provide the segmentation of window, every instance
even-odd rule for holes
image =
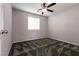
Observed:
[[[39,30],[40,28],[40,19],[38,18],[32,17],[28,17],[28,30]]]

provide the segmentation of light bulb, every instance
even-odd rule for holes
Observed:
[[[42,9],[42,12],[47,12],[47,9]]]

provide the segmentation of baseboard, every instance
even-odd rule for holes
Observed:
[[[69,42],[67,41],[54,38],[49,38],[52,39],[60,41],[71,44],[79,46],[79,44],[73,43],[74,42]]]
[[[47,39],[52,39],[64,42],[75,45],[79,46],[79,44],[78,44],[71,42],[64,40],[59,39],[55,38],[51,38],[47,37],[47,38],[38,38],[41,39],[45,39],[49,38]],[[33,40],[38,40],[36,39],[27,39],[29,40],[20,41],[12,42],[14,43],[12,44],[17,43],[28,41]]]
[[[13,44],[16,43],[24,42],[27,41],[36,40],[38,39],[26,39],[28,40],[19,41],[13,42]],[[40,39],[48,39],[46,38],[37,38]]]

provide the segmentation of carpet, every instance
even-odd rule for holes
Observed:
[[[48,38],[43,38],[44,39],[29,40],[31,41],[18,42],[13,44],[9,54],[9,56],[79,56],[79,46],[78,46],[64,42],[52,39]]]

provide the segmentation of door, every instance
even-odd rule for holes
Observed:
[[[0,2],[0,27],[1,25],[0,30],[0,55],[5,56],[7,56],[9,53],[11,46],[12,42],[11,44],[12,38],[12,9],[10,4],[6,3],[1,4]]]
[[[1,31],[3,28],[3,12],[2,8],[3,10],[3,6],[4,5],[0,4],[0,56],[1,54],[1,40],[3,39],[2,36]]]

